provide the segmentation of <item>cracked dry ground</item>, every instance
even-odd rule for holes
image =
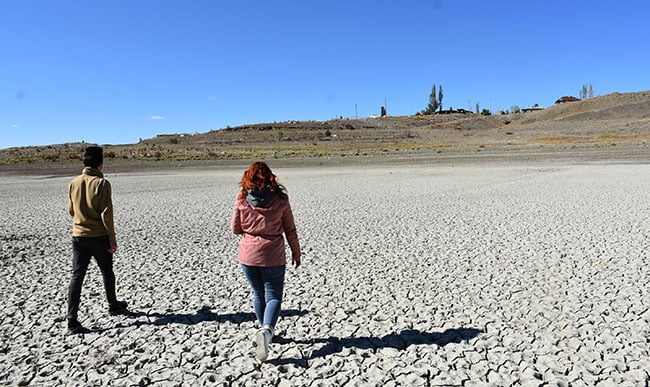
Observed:
[[[304,267],[288,269],[283,312],[267,363],[256,361],[252,338],[256,329],[249,290],[236,262],[237,238],[228,231],[231,211],[242,170],[111,175],[106,165],[113,192],[120,249],[115,259],[119,296],[130,302],[128,315],[108,317],[99,270],[91,265],[84,287],[80,320],[91,332],[76,336],[66,335],[64,318],[71,254],[66,199],[68,178],[10,177],[0,179],[1,218],[0,384],[12,385],[377,385],[609,385],[648,386],[650,365],[649,298],[650,266],[650,165],[550,164],[291,168],[274,171],[289,190],[304,253]]]

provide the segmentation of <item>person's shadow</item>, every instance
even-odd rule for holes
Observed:
[[[325,338],[321,338],[306,340],[296,340],[288,338],[276,337],[273,340],[274,343],[283,344],[315,344],[322,343],[325,344],[310,354],[312,355],[302,358],[274,359],[267,361],[274,365],[293,364],[306,368],[308,361],[341,352],[345,348],[353,348],[377,350],[384,348],[394,348],[402,351],[412,345],[436,345],[442,347],[451,344],[458,344],[463,341],[473,339],[484,331],[474,328],[454,328],[448,329],[443,332],[424,332],[417,330],[410,329],[404,330],[399,333],[393,333],[380,337],[355,337],[339,338],[332,336]]]
[[[138,327],[149,325],[159,326],[173,324],[195,325],[204,322],[211,322],[239,324],[245,322],[257,321],[254,313],[250,312],[226,313],[221,314],[212,312],[211,307],[203,305],[196,313],[169,313],[147,312],[131,310],[126,310],[118,314],[132,319],[140,319],[127,324],[121,323],[109,328],[100,328],[96,327],[84,328],[78,333],[87,334],[100,334],[115,329],[125,328],[129,326]],[[280,315],[283,317],[297,317],[306,315],[310,311],[304,310],[287,309],[289,310],[282,310]],[[65,317],[54,320],[57,322],[65,321]],[[141,319],[142,317],[146,317],[146,321]]]
[[[193,325],[204,322],[232,323],[238,324],[257,320],[255,314],[251,312],[225,313],[214,313],[209,306],[204,305],[195,313],[161,313],[155,312],[151,313],[147,313],[140,311],[126,311],[121,314],[127,317],[134,318],[146,317],[148,321],[140,320],[135,321],[132,326],[154,325],[158,326],[172,324],[178,324]],[[281,311],[281,317],[287,317],[302,316],[310,312],[306,310],[296,310],[290,309]]]

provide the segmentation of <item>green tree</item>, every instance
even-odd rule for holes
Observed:
[[[432,88],[431,94],[429,96],[429,102],[426,108],[423,113],[426,114],[431,114],[435,113],[438,107],[438,102],[436,94],[436,85],[434,84]]]
[[[441,84],[438,91],[438,101],[437,101],[439,105],[439,111],[442,111],[443,107],[442,103],[443,99],[443,89]]]

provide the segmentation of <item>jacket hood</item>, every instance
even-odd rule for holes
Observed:
[[[83,171],[82,169],[82,174],[88,175],[91,176],[96,176],[101,177],[103,178],[104,176],[102,172],[95,168],[89,167],[84,167]]]
[[[266,208],[270,207],[272,199],[276,196],[270,189],[267,185],[263,190],[253,190],[251,189],[247,190],[248,194],[247,193],[246,199],[248,203],[255,207],[259,207]]]

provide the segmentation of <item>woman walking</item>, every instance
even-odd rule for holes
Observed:
[[[239,246],[238,261],[252,289],[255,314],[261,328],[256,334],[255,340],[257,345],[256,354],[261,361],[268,359],[268,351],[280,313],[283,293],[286,262],[284,235],[290,247],[293,263],[297,268],[301,263],[300,247],[293,216],[285,188],[277,182],[276,177],[265,162],[255,162],[244,173],[240,183],[241,189],[235,202],[231,223],[232,233],[242,235]]]

